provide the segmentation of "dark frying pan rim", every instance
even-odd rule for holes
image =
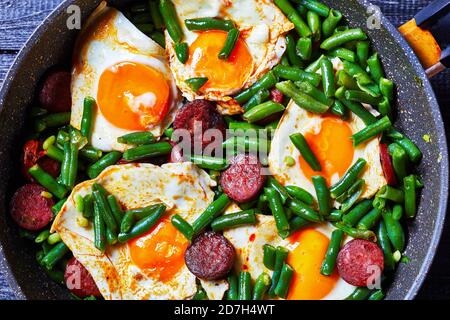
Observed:
[[[447,142],[444,126],[438,103],[430,83],[417,57],[399,32],[385,16],[381,13],[382,24],[395,39],[407,55],[408,61],[420,77],[429,96],[429,101],[439,139],[439,148],[442,154],[442,160],[440,166],[440,174],[442,178],[441,187],[439,191],[439,210],[437,217],[432,239],[431,239],[426,256],[418,275],[409,289],[405,296],[406,300],[414,299],[423,283],[434,259],[437,248],[442,234],[447,207],[448,195],[449,174],[448,163],[449,165]],[[50,22],[65,11],[65,7],[74,0],[66,0],[54,9],[35,30],[19,52],[6,76],[2,87],[0,91],[0,101],[4,100],[10,88],[12,81],[16,76],[20,66],[40,36],[48,30]],[[6,271],[6,278],[17,299],[25,300],[26,297],[16,280],[3,253],[3,248],[0,242],[0,269]],[[366,0],[359,0],[357,1],[366,8],[372,4]],[[0,112],[4,109],[0,105]]]

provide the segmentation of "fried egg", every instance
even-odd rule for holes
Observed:
[[[282,239],[278,236],[275,222],[273,216],[257,215],[257,224],[250,226],[243,226],[225,231],[224,235],[235,247],[237,254],[236,271],[244,270],[249,272],[254,282],[263,271],[271,275],[272,271],[265,267],[263,261],[263,245],[269,244],[275,247],[282,246],[290,251],[286,262],[294,269],[294,275],[289,290],[287,300],[339,300],[344,299],[354,291],[355,287],[345,282],[336,271],[330,276],[324,276],[319,272],[328,246],[333,229],[331,225],[324,224],[310,227],[298,231],[286,239]],[[237,208],[229,212],[240,210]],[[351,241],[348,237],[345,241]]]
[[[91,274],[105,299],[188,299],[197,292],[196,278],[187,268],[184,261],[184,253],[189,243],[187,239],[170,223],[171,215],[179,214],[191,224],[202,213],[213,200],[214,194],[211,188],[216,184],[206,173],[191,163],[187,163],[166,164],[160,167],[149,164],[133,164],[109,167],[97,179],[81,183],[75,188],[55,220],[51,231],[57,231],[78,260],[82,263]],[[77,219],[80,215],[76,208],[75,200],[78,195],[84,196],[90,193],[94,182],[99,183],[127,209],[142,208],[157,203],[164,203],[167,207],[166,213],[156,225],[147,233],[126,243],[108,246],[104,254],[94,247],[94,232],[92,224],[87,228],[80,227],[77,223]],[[221,299],[229,284],[222,282],[211,282],[205,281],[203,286],[209,297]]]
[[[170,65],[178,86],[188,100],[205,99],[218,102],[219,110],[224,114],[237,114],[242,112],[241,108],[231,96],[243,89],[248,87],[277,64],[278,64],[286,48],[285,34],[295,27],[271,1],[259,0],[205,0],[193,1],[173,0],[185,37],[184,41],[188,43],[190,57],[186,65],[179,62],[175,53],[175,45],[166,31],[166,37],[167,49],[170,61]],[[200,18],[213,17],[228,20],[232,20],[240,31],[241,35],[229,60],[222,60],[217,57],[224,45],[227,35],[225,31],[213,30],[201,32],[192,32],[185,27],[184,20],[189,19]],[[197,94],[184,81],[195,77],[208,77],[208,81]]]
[[[102,2],[87,21],[77,40],[73,56],[72,81],[71,85],[72,99],[72,106],[71,125],[80,129],[83,111],[83,102],[86,96],[94,97],[97,102],[97,106],[91,144],[102,151],[123,151],[128,147],[117,142],[117,138],[131,132],[148,131],[159,137],[172,122],[176,111],[181,107],[181,97],[167,62],[164,49],[140,31],[120,12],[113,8],[106,6],[106,2]]]
[[[268,160],[270,170],[277,180],[285,186],[292,185],[302,187],[315,196],[315,191],[312,181],[312,176],[321,175],[326,179],[329,186],[337,182],[358,159],[363,157],[367,162],[366,168],[361,177],[366,182],[360,198],[371,198],[386,182],[380,160],[380,136],[356,147],[352,143],[351,136],[366,127],[363,121],[352,113],[346,121],[332,115],[319,115],[307,112],[291,101],[288,106],[277,128],[271,145],[271,149]],[[293,133],[302,133],[321,165],[323,171],[317,172],[313,170],[300,154],[289,138]],[[284,160],[289,157],[293,158],[296,163],[292,166],[288,166]]]

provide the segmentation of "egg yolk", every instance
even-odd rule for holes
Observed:
[[[338,276],[336,272],[329,276],[325,276],[320,273],[320,269],[329,244],[329,238],[320,232],[314,229],[308,228],[299,231],[293,234],[289,239],[292,243],[298,243],[297,248],[290,252],[287,259],[287,263],[294,269],[294,273],[287,298],[289,300],[319,300],[327,296],[334,288],[338,280]]]
[[[121,62],[110,67],[105,70],[100,77],[98,86],[97,103],[103,115],[109,122],[118,127],[123,129],[143,131],[161,122],[167,114],[169,108],[170,92],[170,88],[168,82],[163,73],[153,68],[143,64],[132,62]]]
[[[201,88],[204,90],[209,88],[222,90],[237,89],[242,87],[252,73],[253,63],[253,59],[245,42],[242,38],[239,38],[233,51],[228,60],[219,59],[218,55],[224,46],[227,37],[227,33],[223,31],[207,31],[201,33],[190,47],[190,58],[188,63],[199,77],[206,77],[210,80]]]
[[[169,218],[164,218],[147,233],[129,242],[128,243],[132,261],[141,269],[154,278],[162,282],[166,282],[172,279],[184,265],[184,254],[188,244],[187,240],[178,230],[174,228]]]
[[[332,117],[325,117],[322,122],[320,131],[317,133],[308,133],[304,135],[307,142],[313,152],[321,165],[323,171],[314,171],[301,155],[299,161],[300,168],[307,179],[312,180],[313,176],[322,175],[327,181],[328,185],[331,185],[333,176],[337,173],[341,178],[352,164],[354,156],[354,149],[351,138],[353,133],[349,125],[340,119]]]

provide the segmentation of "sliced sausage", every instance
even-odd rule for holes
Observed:
[[[248,202],[256,198],[264,185],[267,176],[262,175],[262,166],[260,161],[255,155],[251,154],[244,155],[240,154],[231,160],[231,165],[227,170],[222,173],[220,180],[220,184],[224,192],[232,199],[240,203]]]
[[[388,184],[391,185],[396,185],[397,183],[397,178],[392,164],[392,160],[388,150],[388,146],[385,144],[381,143],[380,146],[380,158],[383,171]]]
[[[81,298],[84,298],[90,296],[100,297],[101,294],[94,280],[91,275],[85,267],[74,257],[67,263],[64,275],[65,282],[67,287],[72,293]]]
[[[384,257],[382,249],[376,244],[370,241],[361,239],[354,239],[346,244],[339,253],[337,259],[337,268],[340,275],[345,281],[354,286],[367,286],[371,280],[375,280],[377,276],[381,276],[384,266]]]
[[[204,148],[216,140],[215,135],[220,136],[221,139],[224,139],[226,131],[226,125],[224,120],[212,103],[205,100],[194,100],[194,101],[187,103],[183,108],[179,110],[175,118],[173,126],[175,130],[187,129],[191,137],[192,146],[196,142]],[[214,138],[204,133],[211,129],[219,130],[214,134]]]
[[[71,94],[70,90],[71,82],[71,76],[70,72],[59,70],[52,70],[45,75],[42,81],[42,84],[38,94],[39,101],[41,106],[47,110],[52,113],[65,112],[69,112],[71,109]]]
[[[203,280],[215,280],[220,279],[226,276],[233,266],[235,258],[235,250],[233,246],[222,234],[211,231],[208,231],[196,237],[192,243],[187,249],[185,255],[185,261],[188,268],[194,275]]]
[[[46,189],[37,184],[26,184],[17,190],[12,199],[11,204],[11,215],[14,221],[21,227],[30,231],[36,231],[41,229],[48,225],[53,218],[53,214],[51,208],[55,204],[53,199],[46,198],[42,194]]]
[[[277,89],[272,89],[270,93],[270,99],[275,102],[282,104],[284,99],[284,96],[282,92]]]

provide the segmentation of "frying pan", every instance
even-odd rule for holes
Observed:
[[[364,0],[325,0],[330,6],[339,10],[344,14],[352,26],[362,27],[367,32],[381,56],[388,77],[398,85],[398,118],[396,126],[418,144],[424,154],[424,158],[418,169],[423,177],[425,187],[421,194],[420,206],[417,218],[407,224],[409,238],[406,253],[412,262],[400,265],[387,292],[387,299],[413,299],[424,280],[432,262],[441,235],[446,211],[448,192],[448,154],[444,126],[436,99],[424,70],[418,59],[406,41],[389,21],[381,15],[381,29],[367,30],[367,10],[371,3]],[[34,248],[28,241],[19,237],[18,229],[9,217],[8,206],[11,195],[20,183],[19,164],[20,147],[26,122],[26,110],[33,102],[33,94],[38,80],[48,67],[58,64],[68,65],[77,30],[68,30],[66,23],[68,16],[67,9],[69,5],[78,5],[85,19],[101,1],[83,0],[66,0],[44,22],[31,37],[17,58],[8,74],[3,88],[0,94],[0,258],[0,266],[18,299],[68,299],[69,295],[66,289],[52,282],[38,266],[34,256]],[[426,134],[430,135],[432,143],[426,143],[422,137]],[[113,5],[123,5],[125,1],[109,1]]]

